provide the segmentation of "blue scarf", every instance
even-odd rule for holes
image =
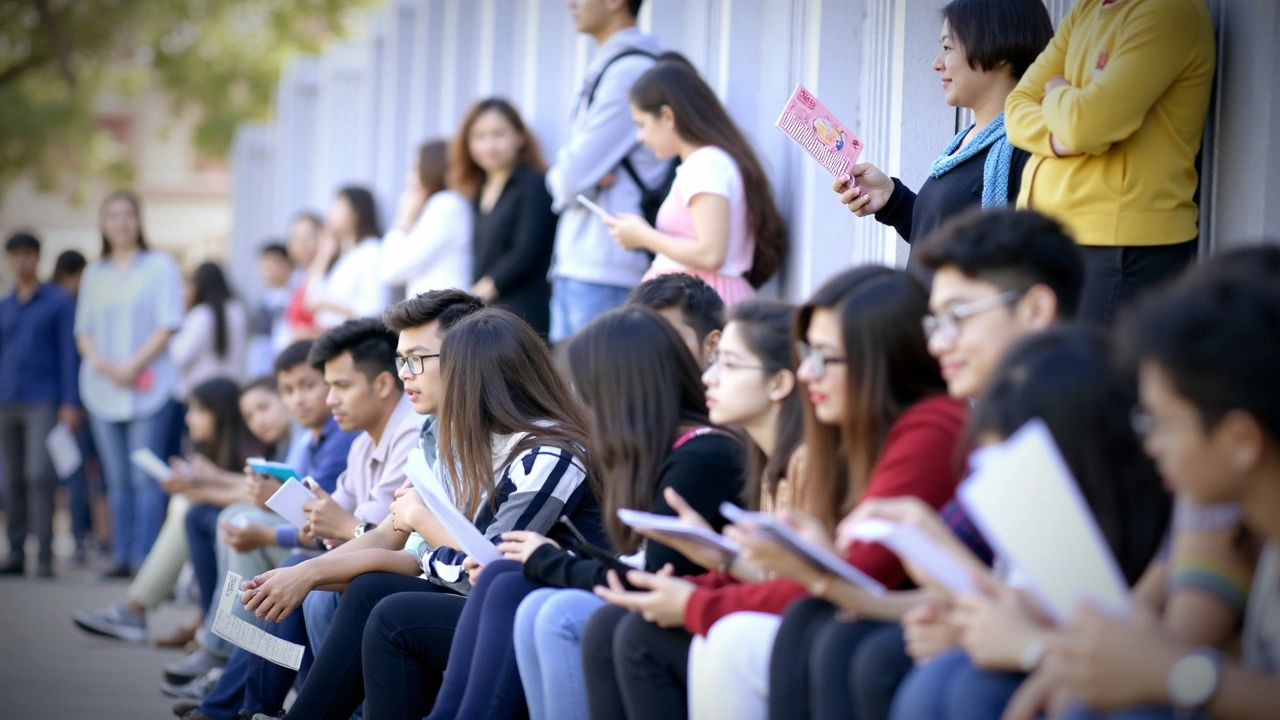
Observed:
[[[981,205],[984,209],[1008,206],[1008,183],[1011,167],[1013,148],[1006,139],[1003,111],[960,151],[955,152],[963,139],[974,126],[967,128],[956,136],[943,153],[931,166],[930,175],[935,178],[939,177],[971,158],[986,148],[991,147],[984,164]]]

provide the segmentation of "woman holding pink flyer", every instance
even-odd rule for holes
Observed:
[[[768,179],[751,146],[710,89],[684,57],[669,52],[631,88],[631,114],[638,127],[637,138],[662,158],[679,157],[681,163],[667,198],[659,209],[655,228],[639,215],[620,214],[603,218],[618,243],[626,249],[645,249],[656,256],[644,279],[679,271],[700,277],[718,292],[727,306],[754,295],[756,289],[778,270],[788,249],[787,229],[775,204]]]
[[[929,175],[917,193],[870,163],[855,164],[848,174],[837,176],[833,186],[843,204],[860,217],[874,214],[879,222],[892,226],[907,243],[926,236],[947,219],[977,204],[984,208],[1011,205],[1017,201],[1023,167],[1030,155],[1007,142],[1003,113],[1006,99],[1024,72],[1053,37],[1053,26],[1041,0],[953,0],[942,9],[941,49],[932,66],[939,74],[947,105],[972,110],[974,123],[960,132],[931,166]]]

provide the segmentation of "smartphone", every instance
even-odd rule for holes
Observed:
[[[582,194],[577,194],[576,200],[601,219],[603,220],[611,218],[612,215],[586,197]]]

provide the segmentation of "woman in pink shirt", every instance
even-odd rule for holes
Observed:
[[[727,306],[755,294],[755,290],[777,271],[786,256],[788,245],[787,229],[774,201],[768,178],[752,148],[709,87],[683,57],[669,52],[631,87],[631,113],[639,129],[636,137],[662,158],[678,157],[680,161],[670,192],[658,212],[654,228],[637,215],[618,214],[605,220],[620,245],[628,249],[645,249],[656,256],[644,279],[676,271],[698,276],[717,290]]]

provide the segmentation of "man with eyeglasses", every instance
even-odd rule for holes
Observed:
[[[952,397],[971,399],[979,396],[1007,349],[1020,339],[1060,321],[1074,318],[1085,274],[1079,249],[1060,223],[1031,210],[974,210],[949,221],[918,245],[916,251],[920,267],[933,273],[928,315],[922,321],[930,352],[937,360]]]

